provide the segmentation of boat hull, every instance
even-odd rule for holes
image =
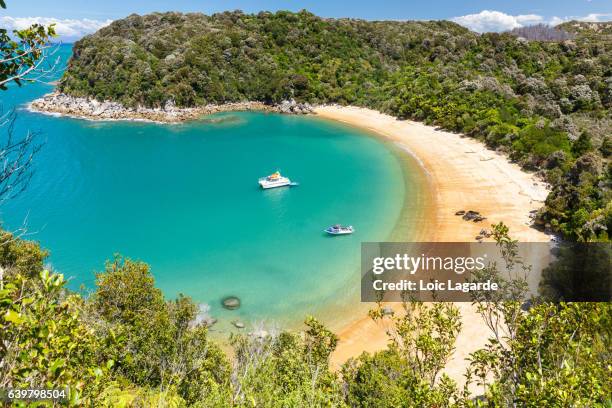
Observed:
[[[353,233],[355,231],[353,230],[338,230],[326,229],[323,231],[330,235],[349,235]]]
[[[290,186],[292,182],[288,179],[284,178],[284,179],[276,181],[261,180],[259,181],[259,185],[264,189],[268,189],[281,187]]]

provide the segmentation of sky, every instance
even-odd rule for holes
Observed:
[[[573,19],[587,21],[612,21],[612,0],[475,0],[471,1],[451,0],[301,0],[286,1],[274,0],[92,0],[6,0],[7,10],[0,10],[0,27],[11,29],[24,28],[35,22],[46,24],[54,22],[62,40],[67,41],[75,40],[108,24],[114,20],[133,13],[142,14],[158,11],[202,12],[208,14],[221,11],[238,9],[248,12],[306,9],[322,17],[348,17],[372,20],[452,20],[477,32],[500,31],[537,23],[556,24]]]

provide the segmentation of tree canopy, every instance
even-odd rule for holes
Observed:
[[[0,90],[6,90],[9,83],[14,82],[19,85],[24,81],[31,81],[43,78],[53,71],[54,65],[46,66],[44,64],[48,63],[48,50],[51,39],[56,35],[54,25],[46,27],[38,24],[34,24],[28,28],[21,30],[14,30],[11,37],[6,29],[0,28]]]

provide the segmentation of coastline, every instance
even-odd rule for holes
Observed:
[[[503,155],[489,150],[478,141],[416,122],[399,120],[371,109],[328,105],[316,107],[314,111],[318,117],[341,122],[370,131],[394,143],[420,165],[428,180],[431,197],[425,202],[424,219],[420,221],[416,236],[422,241],[455,242],[474,241],[480,230],[500,221],[509,226],[511,236],[523,242],[549,242],[549,236],[531,226],[530,212],[542,206],[548,192],[547,186],[533,175],[525,172],[517,165],[512,163]],[[388,343],[386,331],[390,329],[388,322],[376,323],[366,316],[350,321],[338,330],[339,344],[331,359],[332,368],[338,369],[343,362],[352,357],[358,357],[363,351],[374,352],[384,349]],[[444,371],[459,384],[463,384],[463,374],[468,363],[466,359],[470,353],[484,346],[490,334],[488,329],[474,307],[468,303],[456,303],[462,315],[463,328],[457,339],[455,352]],[[454,215],[457,210],[476,210],[488,219],[480,223],[468,222]],[[395,310],[402,309],[400,304],[392,304]]]
[[[312,107],[308,104],[298,103],[294,100],[289,100],[276,104],[267,104],[262,102],[252,101],[236,102],[220,104],[210,104],[196,107],[182,108],[176,107],[173,101],[167,101],[164,107],[155,108],[139,107],[133,108],[125,106],[117,102],[105,101],[101,102],[94,99],[70,96],[59,92],[53,92],[35,100],[28,104],[28,109],[33,112],[51,115],[56,115],[88,120],[105,121],[141,121],[168,124],[179,123],[200,118],[202,116],[216,113],[234,111],[246,111],[253,110],[258,111],[291,114],[307,114],[312,112]]]

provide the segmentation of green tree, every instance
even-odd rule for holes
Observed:
[[[98,360],[97,351],[101,344],[92,331],[82,320],[83,301],[79,296],[67,293],[64,287],[66,282],[61,274],[52,273],[38,265],[38,275],[33,273],[38,261],[31,264],[31,259],[43,259],[45,254],[40,248],[17,240],[6,252],[12,252],[11,256],[4,256],[0,261],[0,388],[10,388],[52,387],[68,389],[70,406],[77,406],[94,400],[108,377],[108,366],[113,363]],[[33,255],[37,247],[39,252]]]
[[[44,65],[49,55],[49,43],[52,38],[56,36],[54,25],[47,27],[38,24],[34,24],[26,29],[13,31],[14,41],[6,29],[0,28],[0,90],[6,90],[9,83],[14,82],[20,85],[24,80],[29,81],[36,80],[44,77],[53,71],[54,63],[47,67]],[[7,8],[3,0],[0,7]]]
[[[583,131],[580,135],[578,139],[572,144],[571,150],[574,156],[578,157],[594,149],[593,148],[590,135],[587,131]]]
[[[516,250],[516,241],[510,238],[508,228],[501,223],[493,226],[493,236],[501,250],[504,265],[491,264],[477,280],[487,277],[500,283],[500,294],[495,296],[475,296],[474,302],[492,334],[486,347],[471,354],[471,364],[466,375],[468,384],[475,382],[483,389],[482,399],[465,401],[470,406],[524,406],[529,407],[552,406],[607,406],[611,403],[612,387],[609,353],[611,349],[612,319],[612,308],[610,303],[550,303],[532,299],[532,304],[525,312],[524,308],[528,295],[525,278],[512,272],[516,268],[529,270]],[[509,279],[500,277],[499,266],[505,267]]]
[[[231,405],[249,407],[263,407],[344,406],[341,384],[337,375],[329,370],[329,356],[336,347],[337,337],[315,319],[310,317],[305,322],[307,327],[303,338],[298,334],[286,332],[277,333],[260,330],[249,336],[241,335],[232,337],[232,343],[235,350]]]
[[[414,407],[429,406],[448,407],[458,403],[461,397],[455,383],[442,371],[454,351],[455,340],[461,329],[460,315],[457,308],[449,303],[439,303],[427,304],[412,301],[403,303],[403,314],[387,318],[380,307],[369,313],[374,320],[391,319],[391,324],[388,333],[390,341],[388,349],[371,355],[366,353],[345,363],[342,369],[342,375],[347,387],[347,401],[350,406],[367,407],[395,407],[399,406]]]
[[[118,379],[125,378],[135,385],[171,395],[176,394],[188,403],[218,396],[228,384],[230,368],[226,357],[216,344],[209,341],[207,328],[196,322],[197,308],[191,299],[181,296],[175,301],[165,301],[161,291],[154,286],[154,280],[147,265],[117,256],[113,261],[107,263],[105,272],[97,274],[96,289],[91,298],[91,308],[92,324],[101,338],[118,340],[106,342],[115,345],[106,349],[106,357],[115,361],[112,372]]]
[[[529,407],[556,406],[560,407],[573,406],[606,407],[611,403],[612,382],[609,361],[611,326],[611,308],[609,303],[544,303],[535,306],[512,322],[507,323],[515,334],[513,338],[504,338],[502,343],[491,341],[487,348],[472,354],[472,372],[489,376],[484,402],[475,404],[479,406],[524,406]]]

